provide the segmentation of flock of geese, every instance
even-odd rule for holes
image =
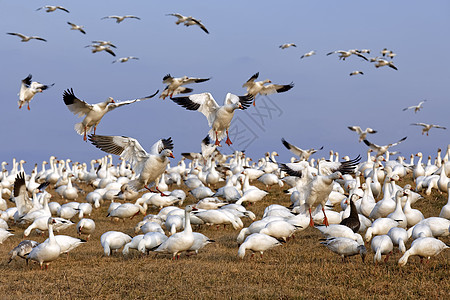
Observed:
[[[213,241],[203,234],[193,231],[192,226],[230,225],[236,230],[237,256],[244,259],[247,250],[262,255],[265,251],[288,242],[292,236],[311,226],[320,231],[325,238],[320,243],[344,258],[360,254],[364,262],[367,251],[365,243],[371,242],[375,263],[380,262],[382,255],[389,256],[396,245],[403,254],[397,264],[404,266],[409,257],[415,255],[425,259],[436,256],[448,246],[437,238],[449,235],[450,219],[450,200],[442,209],[439,217],[424,218],[423,214],[410,206],[422,198],[420,192],[430,195],[432,188],[449,194],[450,158],[450,145],[442,156],[440,149],[435,163],[422,164],[422,153],[413,154],[409,163],[401,156],[395,161],[389,159],[391,148],[404,141],[405,137],[394,143],[379,146],[367,140],[367,135],[377,133],[372,128],[362,129],[358,126],[349,126],[369,148],[366,159],[345,157],[340,161],[337,153],[331,152],[328,160],[310,158],[313,154],[323,148],[304,150],[282,139],[282,144],[296,156],[288,163],[276,162],[277,152],[268,153],[254,162],[240,150],[226,156],[217,150],[223,138],[228,146],[232,144],[228,131],[236,110],[244,110],[256,105],[256,96],[286,92],[293,88],[294,84],[273,84],[269,79],[258,81],[259,73],[255,73],[243,85],[247,92],[241,96],[228,93],[221,107],[209,92],[175,97],[174,96],[193,92],[184,85],[206,82],[209,78],[163,76],[162,83],[167,85],[158,98],[167,98],[185,109],[200,112],[206,117],[210,130],[202,142],[200,153],[185,153],[176,166],[171,166],[174,144],[170,137],[159,139],[148,152],[133,137],[96,135],[96,129],[105,114],[118,107],[150,99],[158,94],[159,90],[149,96],[118,102],[111,97],[102,102],[91,104],[78,98],[71,87],[64,91],[62,98],[69,111],[84,119],[75,125],[75,131],[94,146],[107,153],[104,157],[91,161],[89,166],[85,163],[57,159],[53,156],[43,162],[40,172],[36,166],[29,175],[24,169],[25,160],[13,161],[10,170],[3,161],[0,180],[0,244],[10,236],[14,226],[26,227],[23,236],[29,236],[34,232],[48,232],[48,239],[41,243],[31,240],[22,240],[10,253],[9,263],[17,257],[38,262],[42,268],[86,242],[95,230],[95,220],[88,218],[94,210],[109,202],[108,217],[123,220],[141,214],[145,216],[135,227],[136,237],[117,231],[109,231],[101,234],[100,243],[107,256],[120,249],[126,256],[131,249],[145,253],[153,252],[171,255],[175,259],[183,253],[196,253]],[[291,186],[287,191],[292,203],[290,207],[274,204],[267,206],[262,217],[258,221],[248,205],[265,199],[271,186],[285,186]],[[355,56],[374,63],[376,68],[386,66],[398,70],[392,60],[396,54],[387,48],[381,51],[382,57],[367,58],[368,49],[358,50],[334,50],[326,55],[338,54],[340,60]],[[19,108],[30,103],[34,96],[52,86],[33,81],[31,73],[22,82],[19,94]],[[176,24],[199,27],[206,33],[210,33],[199,19],[178,14],[168,14],[177,18]],[[116,57],[112,49],[116,48],[110,41],[92,41],[92,53],[104,51]],[[77,232],[83,239],[55,233],[74,225],[75,218]],[[411,173],[416,187],[397,185],[398,181]],[[112,15],[101,19],[115,19],[118,24],[127,19],[141,19],[131,15],[120,16]],[[27,42],[33,39],[47,41],[41,37],[9,32]],[[413,123],[424,127],[422,135],[432,128],[447,129],[443,126],[421,123]],[[46,12],[70,11],[60,6],[43,6]],[[68,22],[72,29],[87,34],[83,26]],[[54,189],[61,201],[50,201],[52,195],[45,189]],[[95,188],[84,196],[79,183]],[[195,199],[196,203],[180,208],[187,197]],[[265,191],[251,184],[257,180],[265,186]],[[405,110],[420,111],[422,102]],[[113,165],[113,155],[118,155],[121,161],[119,165]],[[113,62],[125,62],[136,57],[128,56]],[[146,214],[152,207],[160,209],[157,214]],[[254,221],[244,229],[244,217]],[[281,49],[298,46],[291,43],[280,45]],[[301,58],[313,56],[315,50],[304,54]],[[414,240],[408,250],[405,245],[410,238]],[[363,75],[363,71],[353,71],[350,75]],[[189,190],[189,196],[183,191],[183,185]]]

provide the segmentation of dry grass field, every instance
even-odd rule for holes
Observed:
[[[50,264],[49,270],[43,271],[35,264],[26,265],[24,260],[19,259],[7,264],[8,252],[23,239],[23,228],[12,226],[16,233],[0,246],[0,299],[160,299],[309,299],[443,299],[448,298],[450,283],[450,251],[445,251],[428,263],[421,264],[418,257],[412,257],[404,268],[397,265],[400,254],[395,253],[386,264],[374,265],[372,252],[369,244],[365,265],[358,256],[352,257],[346,262],[323,246],[319,244],[320,232],[313,228],[308,228],[280,247],[267,251],[262,259],[257,254],[252,259],[248,252],[243,260],[238,259],[236,237],[239,232],[230,227],[193,228],[216,241],[202,249],[198,255],[187,257],[183,254],[180,260],[174,262],[169,255],[144,256],[133,250],[127,258],[120,252],[104,258],[99,238],[105,231],[116,230],[135,236],[133,228],[144,217],[138,216],[131,220],[114,222],[105,217],[109,203],[104,203],[100,209],[94,210],[91,216],[96,222],[96,231],[87,243],[72,251],[69,257],[61,256]],[[447,195],[434,192],[413,206],[424,213],[425,217],[438,216],[441,208],[447,201]],[[283,194],[282,189],[277,187],[261,202],[249,207],[260,219],[264,208],[273,203],[289,206],[289,196]],[[73,226],[60,234],[76,236],[76,230]],[[41,242],[46,238],[32,233],[29,238]],[[194,202],[193,196],[188,196],[183,206]],[[59,201],[53,190],[49,189],[54,196],[51,201]],[[151,208],[147,213],[157,213],[157,209]],[[444,237],[443,242],[450,243],[450,237]],[[92,191],[91,187],[85,187],[87,192]],[[247,227],[251,220],[244,220]],[[403,180],[402,186],[411,180]]]

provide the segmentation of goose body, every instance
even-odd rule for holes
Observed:
[[[444,250],[450,248],[450,247],[443,242],[433,237],[422,237],[413,241],[410,247],[399,260],[398,263],[401,266],[405,266],[410,256],[415,256],[415,255],[419,256],[422,260],[424,257],[428,259],[432,257],[436,256]]]
[[[104,253],[105,257],[110,255],[112,250],[117,250],[121,248],[127,243],[129,243],[132,239],[132,237],[127,234],[121,233],[123,232],[113,231],[110,231],[103,233],[100,239],[101,244],[104,249]]]
[[[26,102],[28,110],[30,110],[29,102],[32,100],[35,95],[35,94],[40,93],[54,85],[45,85],[41,83],[34,81],[32,81],[32,76],[31,74],[26,77],[26,78],[22,80],[20,89],[19,94],[19,102],[18,100],[19,110]]]
[[[52,217],[48,218],[48,222],[49,238],[44,242],[35,247],[28,255],[28,258],[35,261],[39,263],[42,269],[44,264],[47,269],[49,264],[49,263],[57,259],[61,252],[61,247],[57,242],[54,235],[53,230],[53,224],[57,222],[55,221]]]
[[[254,253],[259,252],[262,258],[264,252],[277,246],[283,245],[276,239],[268,235],[260,233],[254,233],[249,235],[240,246],[238,250],[238,258],[243,259],[245,255],[245,251],[248,250],[252,251]]]
[[[362,261],[364,261],[367,251],[364,244],[360,244],[356,241],[350,238],[342,237],[330,237],[320,243],[326,246],[330,250],[335,253],[341,256],[344,261],[346,257],[357,255],[361,255]]]
[[[39,243],[35,241],[31,240],[24,240],[19,243],[14,249],[9,252],[10,257],[8,261],[9,264],[16,256],[22,257],[20,258],[26,259],[28,265],[28,258],[27,256]]]
[[[87,235],[86,239],[88,240],[91,235],[95,230],[95,224],[94,220],[85,218],[83,218],[77,223],[76,227],[78,235],[83,235],[81,234]]]
[[[371,243],[371,247],[374,252],[375,252],[374,259],[374,263],[380,262],[381,260],[382,255],[386,255],[385,260],[383,261],[387,262],[388,259],[393,250],[393,243],[391,239],[388,235],[378,235],[373,238]]]

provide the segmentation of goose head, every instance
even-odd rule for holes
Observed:
[[[358,247],[359,253],[361,257],[363,264],[365,261],[365,257],[367,253],[367,250],[365,246],[363,245],[359,245]]]
[[[165,149],[161,151],[160,156],[166,158],[164,157],[168,157],[175,158],[171,150],[169,149]]]

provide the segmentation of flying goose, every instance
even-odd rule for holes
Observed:
[[[259,77],[259,72],[257,72],[244,83],[242,87],[244,87],[248,90],[246,95],[250,95],[255,96],[259,94],[264,95],[285,92],[293,88],[294,84],[292,83],[286,85],[272,84],[264,85],[267,83],[271,83],[271,80],[267,79],[263,81],[254,81]],[[255,100],[253,103],[255,107]]]
[[[416,105],[410,106],[403,109],[403,111],[409,110],[410,109],[414,109],[415,114],[416,113],[422,109],[423,107],[423,103],[427,101],[428,100],[424,100],[420,102],[418,103],[420,104]]]
[[[312,148],[307,150],[304,150],[287,142],[284,138],[282,138],[282,142],[285,147],[300,158],[300,161],[305,160],[305,161],[309,160],[309,158],[310,156],[318,151],[323,149],[323,145],[321,148],[317,149]]]
[[[32,39],[40,40],[46,42],[47,42],[47,40],[38,36],[27,36],[23,34],[19,33],[8,33],[6,34],[13,35],[17,36],[21,38],[21,42],[27,42],[31,40]]]
[[[178,88],[182,87],[181,86],[192,83],[199,83],[207,81],[211,79],[212,78],[199,78],[184,76],[179,78],[175,78],[173,77],[169,74],[168,74],[163,77],[163,83],[167,85],[164,91],[168,91],[165,93],[163,92],[160,96],[160,98],[165,99],[168,94],[171,98],[174,94],[183,93],[187,93],[189,92]]]
[[[69,24],[71,26],[71,30],[79,30],[81,33],[86,34],[86,33],[83,28],[84,26],[77,25],[73,23],[69,22],[66,23]]]
[[[99,52],[104,51],[112,55],[112,56],[116,56],[116,55],[110,47],[111,46],[105,45],[89,45],[85,47],[92,47],[92,53],[96,53]]]
[[[390,147],[391,147],[395,146],[399,144],[403,141],[408,137],[404,137],[397,142],[382,146],[377,145],[370,142],[366,139],[363,140],[365,144],[371,148],[372,150],[376,151],[376,157],[380,156],[386,153]]]
[[[356,71],[352,71],[349,75],[350,76],[358,75],[359,74],[363,75],[365,74],[361,71],[357,70]]]
[[[30,110],[29,102],[32,100],[36,93],[38,93],[42,92],[50,87],[54,85],[54,84],[49,85],[45,85],[40,83],[36,81],[31,81],[33,75],[29,74],[26,78],[22,80],[21,86],[18,96],[19,94],[19,102],[18,100],[19,110],[26,102],[28,110]]]
[[[429,135],[429,131],[431,128],[435,128],[446,129],[448,128],[439,125],[423,123],[413,123],[410,125],[422,126],[422,136],[425,132],[427,136]]]
[[[360,127],[361,126],[348,126],[348,130],[349,129],[358,133],[359,137],[359,142],[360,142],[366,138],[367,134],[373,134],[377,132],[378,131],[371,129],[373,128],[367,128],[363,131]]]
[[[236,109],[246,109],[250,106],[253,96],[237,96],[228,92],[223,106],[219,106],[210,93],[204,93],[200,94],[196,94],[185,97],[181,97],[171,98],[172,101],[189,110],[197,110],[206,116],[210,128],[209,135],[211,139],[215,140],[215,145],[219,146],[222,139],[227,136],[226,144],[231,146],[232,142],[229,138],[228,131],[229,128]]]
[[[346,51],[342,50],[335,50],[337,51],[333,51],[326,54],[328,56],[335,53],[341,54],[339,56],[339,60],[344,60],[348,57],[352,55],[355,55],[362,58],[367,61],[369,60],[363,55],[355,50],[350,50]]]
[[[113,61],[112,63],[114,63],[118,62],[123,63],[129,61],[131,59],[139,60],[139,58],[133,56],[129,56],[127,57],[123,57]]]
[[[66,12],[69,13],[69,12],[70,11],[65,8],[61,6],[54,6],[50,5],[46,5],[42,7],[41,7],[35,10],[37,11],[42,9],[46,9],[46,12],[53,12],[57,10],[58,9]]]
[[[295,43],[286,43],[281,45],[280,44],[279,48],[284,49],[291,47],[297,47]]]
[[[116,23],[120,23],[126,19],[127,18],[132,18],[140,20],[140,18],[136,16],[130,15],[120,16],[114,15],[110,15],[112,16],[107,16],[100,19],[116,19]]]
[[[375,66],[377,68],[385,66],[388,66],[393,69],[398,70],[398,68],[394,65],[392,61],[389,61],[385,59],[380,58],[376,61]]]
[[[83,121],[75,125],[75,129],[77,133],[84,136],[84,140],[86,141],[86,135],[93,129],[95,134],[97,126],[103,117],[106,113],[115,109],[115,108],[144,100],[149,99],[155,96],[159,91],[159,90],[152,95],[146,97],[129,100],[116,103],[112,97],[109,97],[106,101],[95,104],[89,104],[86,102],[77,98],[74,94],[73,89],[67,89],[63,94],[63,98],[64,102],[67,106],[70,111],[79,117],[84,116]]]
[[[201,22],[202,21],[194,18],[195,17],[189,16],[187,17],[177,13],[172,13],[174,14],[166,14],[168,15],[177,17],[177,19],[176,24],[178,25],[182,23],[186,26],[188,27],[194,25],[196,25],[200,27],[205,33],[209,34],[208,30],[206,28]]]
[[[306,57],[309,57],[316,54],[317,53],[313,50],[311,51],[306,53],[301,56],[300,59],[302,59]]]

